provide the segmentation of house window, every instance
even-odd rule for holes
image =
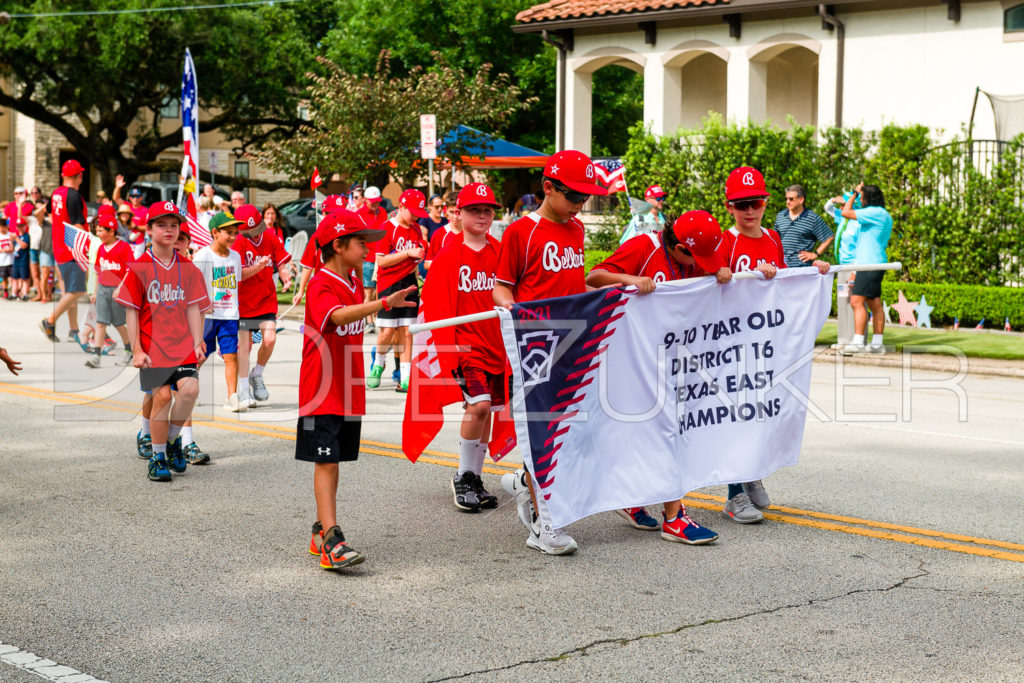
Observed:
[[[179,99],[175,98],[168,98],[161,107],[160,116],[166,119],[176,119],[180,117]]]
[[[1004,15],[1004,32],[1011,32],[1024,31],[1024,3],[1005,10]]]
[[[234,175],[238,178],[250,178],[250,164],[246,161],[234,161]],[[250,193],[248,187],[246,187],[241,189],[246,198],[247,203],[249,200]]]

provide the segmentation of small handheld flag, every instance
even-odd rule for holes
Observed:
[[[609,159],[605,160],[596,160],[593,162],[598,178],[608,189],[610,194],[616,193],[627,189],[624,175],[625,171],[625,167],[621,159]]]
[[[985,320],[984,318],[977,324],[978,325],[974,328],[978,330],[983,329],[983,325],[984,325]]]
[[[315,167],[311,178],[310,185],[311,190],[315,190],[324,183],[323,182],[321,175],[316,167]]]
[[[86,271],[90,270],[92,265],[90,262],[90,248],[92,239],[96,239],[91,234],[68,223],[64,223],[64,243],[70,251],[75,261]]]
[[[1008,332],[1012,331],[1012,330],[1008,316],[1005,318],[1004,327],[1004,331]]]
[[[953,326],[953,330],[956,331],[959,329],[959,318],[955,315]]]

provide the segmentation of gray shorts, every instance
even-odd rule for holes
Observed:
[[[113,299],[117,288],[116,287],[97,284],[96,289],[96,318],[98,323],[118,327],[122,326],[126,324],[126,313],[124,307]]]

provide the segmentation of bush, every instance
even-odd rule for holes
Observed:
[[[614,250],[587,249],[585,253],[585,273],[589,273],[592,268],[609,257]]]
[[[731,169],[748,164],[762,171],[771,194],[764,223],[771,227],[776,214],[784,209],[784,187],[802,184],[807,192],[807,207],[821,214],[823,201],[853,187],[860,180],[881,186],[895,223],[887,255],[905,265],[898,277],[908,282],[986,285],[1019,284],[1024,278],[1024,138],[1001,144],[998,157],[979,155],[980,143],[959,139],[939,147],[932,132],[924,126],[887,126],[879,132],[829,128],[818,133],[813,127],[795,125],[784,131],[770,124],[728,125],[713,115],[698,130],[681,130],[679,136],[657,137],[640,125],[632,127],[630,145],[624,158],[629,186],[636,188],[659,182],[668,193],[666,213],[671,217],[691,209],[709,210],[727,228],[732,222],[724,204],[724,183]],[[980,168],[984,159],[993,159],[991,167]],[[628,208],[622,208],[621,218],[628,221]]]

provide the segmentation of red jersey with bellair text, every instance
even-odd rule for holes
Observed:
[[[381,209],[372,212],[368,209],[369,201],[356,211],[369,229],[387,229],[383,224],[387,222],[387,212]],[[368,253],[366,260],[367,263],[374,263],[376,254],[380,252],[382,240],[376,240],[372,242],[367,241]]]
[[[486,245],[479,251],[475,251],[463,241],[462,235],[454,234],[446,249],[459,249],[459,268],[455,282],[457,294],[455,316],[494,310],[493,291],[500,247],[496,239],[488,235]],[[465,348],[464,359],[467,364],[496,374],[504,371],[505,365],[504,345],[499,320],[493,319],[456,326],[455,331],[456,344],[461,350]]]
[[[362,350],[364,323],[362,318],[339,327],[330,320],[332,314],[340,308],[364,303],[362,282],[351,271],[349,283],[329,268],[321,268],[312,276],[306,297],[305,326],[299,381],[299,415],[365,415],[365,375]]]
[[[754,270],[760,263],[768,263],[780,268],[786,268],[785,259],[780,236],[774,229],[761,228],[762,234],[760,238],[751,238],[740,233],[737,228],[733,227],[723,233],[717,252],[722,259],[733,272],[740,272]]]
[[[390,255],[407,249],[419,247],[425,250],[428,246],[423,238],[421,227],[417,224],[407,226],[399,225],[397,217],[384,223],[382,227],[386,230],[385,237],[378,241],[377,246],[379,255]],[[383,291],[408,275],[415,272],[418,261],[405,256],[399,263],[386,267],[378,267],[377,284],[378,291]]]
[[[445,246],[451,243],[457,236],[461,234],[450,228],[448,224],[435,231],[430,241],[425,258],[428,261],[432,261]]]
[[[563,224],[550,221],[534,212],[512,223],[504,232],[496,277],[497,281],[511,285],[516,303],[552,297],[574,295],[586,291],[584,267],[584,229],[582,223],[574,218]]]
[[[273,273],[281,266],[288,263],[291,259],[280,240],[269,229],[252,239],[239,235],[231,248],[240,254],[243,268],[247,268],[255,264],[260,256],[270,256],[270,262],[255,275],[239,282],[238,286],[239,308],[239,316],[243,319],[277,314],[278,308],[276,286],[273,280]]]
[[[95,267],[98,284],[114,287],[121,283],[128,271],[128,266],[134,259],[134,255],[130,246],[122,240],[116,240],[110,247],[101,244],[97,252]]]
[[[655,283],[703,276],[709,274],[695,264],[686,265],[680,264],[669,256],[666,250],[661,231],[637,236],[626,241],[611,255],[606,260],[595,266],[594,270],[600,269],[613,273],[652,278]]]
[[[188,325],[187,308],[196,304],[201,312],[211,308],[204,279],[198,268],[188,260],[182,259],[175,253],[167,265],[154,257],[151,250],[147,250],[139,259],[130,263],[124,280],[116,295],[116,301],[138,311],[141,350],[150,356],[153,368],[169,368],[196,362],[193,339]]]

